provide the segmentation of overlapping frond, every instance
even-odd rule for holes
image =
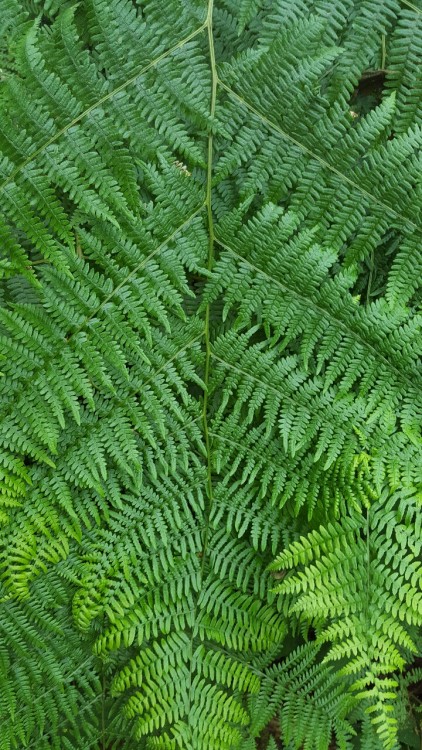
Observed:
[[[34,592],[34,602],[22,605],[12,601],[2,605],[0,667],[2,689],[0,703],[1,727],[0,747],[4,750],[17,747],[44,748],[74,747],[79,740],[79,747],[88,748],[91,740],[100,736],[100,723],[102,695],[100,677],[100,664],[90,652],[90,644],[75,630],[69,617],[69,601],[66,586],[51,575],[36,585]],[[80,712],[89,731],[85,731],[74,719]]]
[[[397,747],[397,727],[404,724],[406,677],[398,675],[420,647],[420,385],[421,321],[418,307],[421,224],[420,183],[421,128],[418,71],[420,12],[397,0],[241,0],[85,0],[73,2],[3,0],[0,36],[0,174],[0,416],[0,563],[1,699],[1,750],[58,749],[253,750],[256,738],[276,714],[285,748],[310,749]],[[362,80],[373,72],[385,78],[385,91],[367,113],[352,109]],[[317,642],[303,645],[312,625]]]
[[[365,516],[358,514],[314,531],[307,537],[293,543],[272,563],[275,568],[291,571],[276,588],[283,596],[286,613],[296,614],[318,624],[318,641],[332,644],[325,661],[339,660],[342,664],[341,673],[355,678],[349,690],[370,703],[368,710],[372,715],[380,736],[386,746],[396,746],[395,718],[389,715],[393,709],[389,702],[394,698],[397,678],[387,676],[400,671],[418,648],[415,637],[422,624],[420,509],[419,503],[402,502],[397,510],[397,501],[394,497],[389,501],[375,502]]]
[[[355,699],[346,692],[344,683],[335,670],[321,662],[320,646],[310,643],[297,649],[279,664],[274,665],[266,671],[259,693],[251,698],[251,708],[255,731],[264,727],[273,716],[279,714],[279,706],[283,706],[279,717],[283,743],[288,749],[328,747],[334,735],[336,747],[343,749],[351,747],[350,741],[355,733],[347,717],[353,711]]]
[[[395,322],[393,312],[381,300],[365,308],[358,305],[349,291],[347,274],[332,276],[331,269],[335,257],[323,251],[308,231],[294,232],[299,220],[294,214],[283,214],[278,207],[269,204],[243,226],[239,210],[227,216],[215,232],[222,251],[205,296],[212,301],[219,293],[225,297],[224,317],[235,311],[235,328],[244,329],[245,333],[230,332],[216,339],[213,351],[215,362],[215,390],[220,393],[224,382],[224,397],[216,413],[213,432],[219,464],[227,465],[236,458],[227,476],[233,475],[242,462],[244,483],[251,474],[257,489],[256,477],[262,478],[261,495],[268,496],[271,487],[272,502],[286,503],[294,494],[296,509],[306,503],[310,513],[318,499],[324,501],[327,483],[346,500],[356,477],[356,496],[371,498],[369,465],[377,461],[377,476],[372,472],[374,485],[378,483],[380,463],[388,463],[390,456],[386,448],[396,424],[408,436],[418,441],[418,373],[412,364],[420,342],[420,322],[399,312]],[[405,373],[407,352],[411,370]],[[408,454],[403,454],[404,463],[408,464]],[[362,493],[362,484],[366,481],[367,489]]]

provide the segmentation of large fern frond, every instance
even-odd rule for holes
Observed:
[[[1,625],[5,638],[1,667],[6,687],[4,749],[34,748],[145,747],[166,750],[250,750],[265,721],[278,712],[285,746],[328,749],[333,735],[340,747],[349,748],[355,725],[361,727],[362,743],[395,747],[397,718],[393,706],[398,674],[419,647],[418,500],[420,441],[420,321],[416,268],[421,229],[420,176],[421,135],[417,82],[419,9],[393,0],[250,1],[218,0],[83,0],[79,3],[4,0],[4,31],[0,31],[0,55],[9,62],[0,84],[0,236],[5,253],[0,265],[0,524]],[[368,114],[353,113],[351,100],[363,74],[382,63],[387,69],[385,96]],[[282,645],[288,629],[305,637],[312,622],[318,644],[289,649]],[[276,566],[291,569],[276,595],[269,563],[281,547]],[[28,685],[38,692],[31,704]],[[73,715],[86,709],[84,722]]]

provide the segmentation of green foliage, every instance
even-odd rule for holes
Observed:
[[[422,9],[419,2],[353,0],[88,0],[61,2],[0,0],[0,171],[2,255],[0,261],[0,683],[1,749],[252,750],[259,736],[274,750],[278,742],[263,731],[275,716],[285,750],[381,750],[414,746],[419,722],[411,691],[421,672],[411,666],[421,646],[420,350],[421,188],[420,64]],[[363,79],[381,70],[380,96],[353,110]]]
[[[315,622],[318,632],[317,641],[330,643],[331,647],[323,661],[338,661],[341,667],[340,674],[355,677],[349,689],[363,700],[367,699],[381,738],[387,746],[395,744],[396,719],[389,716],[393,709],[389,702],[397,696],[391,689],[398,687],[397,679],[385,676],[401,670],[417,650],[415,629],[420,623],[422,594],[420,589],[421,571],[419,562],[421,549],[420,524],[415,517],[419,509],[407,498],[398,504],[394,495],[390,500],[374,503],[365,516],[356,514],[311,532],[302,540],[292,543],[277,559],[273,566],[293,571],[284,578],[277,590],[284,595],[286,612],[304,617],[306,622]]]

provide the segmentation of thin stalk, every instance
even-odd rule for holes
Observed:
[[[212,474],[211,443],[208,422],[209,392],[211,352],[210,327],[210,304],[208,303],[205,309],[204,334],[205,344],[204,398],[203,403],[202,418],[207,459],[207,481],[206,485],[207,501],[206,515],[207,519],[204,537],[203,553],[205,551],[208,535],[208,522],[213,499]],[[208,136],[208,147],[206,193],[205,203],[206,207],[209,237],[207,268],[211,272],[214,262],[214,249],[215,243],[214,226],[212,210],[212,173],[213,151],[213,134],[211,130]],[[215,115],[218,80],[214,47],[212,18],[213,12],[213,0],[209,0],[206,25],[208,36],[211,73],[211,93],[210,110],[211,124]],[[202,564],[204,565],[204,555]]]
[[[386,65],[386,35],[382,33],[381,40],[381,70],[384,70]]]
[[[106,687],[105,666],[103,660],[102,667],[102,693],[101,716],[101,746],[102,750],[106,750],[106,731],[105,708],[105,695]]]
[[[206,483],[206,501],[203,536],[202,541],[202,556],[200,572],[202,581],[204,577],[206,560],[206,552],[209,534],[209,526],[213,497],[211,443],[208,419],[211,352],[210,323],[210,303],[207,303],[205,310],[204,328],[205,356],[202,420],[206,453],[207,474]],[[206,192],[205,205],[209,235],[207,269],[211,272],[214,262],[214,253],[215,239],[212,209],[212,172],[213,150],[213,135],[212,130],[208,134]],[[218,79],[216,69],[216,64],[214,47],[212,19],[213,15],[213,0],[209,0],[205,28],[207,29],[211,75],[211,89],[210,110],[211,128],[215,114]],[[191,707],[194,701],[192,690],[192,682],[194,667],[194,649],[195,627],[191,634],[188,656],[190,663],[189,707],[187,711],[187,718],[189,723]],[[196,600],[193,619],[197,620],[200,600]]]
[[[367,287],[366,296],[366,304],[367,306],[370,302],[371,289],[372,285],[374,269],[374,264],[375,260],[374,256],[374,252],[372,249],[369,265],[369,269],[370,269]]]

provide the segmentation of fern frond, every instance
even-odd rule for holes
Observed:
[[[80,0],[3,0],[0,37],[0,173],[2,257],[0,261],[0,594],[1,750],[89,750],[94,748],[176,750],[248,750],[276,714],[286,749],[328,750],[334,740],[339,747],[396,748],[405,718],[406,667],[420,648],[420,323],[417,268],[420,236],[419,1],[283,0]],[[379,69],[387,84],[375,106],[352,109],[363,77]]]
[[[281,703],[280,724],[282,739],[286,747],[293,748],[305,747],[310,748],[328,747],[333,734],[339,748],[351,748],[350,741],[355,732],[346,717],[351,712],[355,699],[346,692],[339,676],[335,671],[319,662],[318,657],[319,647],[314,644],[308,644],[297,649],[283,661],[269,669],[263,678],[260,692],[251,698],[252,716],[254,716],[256,731],[266,724]]]
[[[387,87],[396,91],[397,101],[397,112],[394,125],[397,133],[404,133],[412,123],[420,119],[421,95],[421,79],[419,62],[421,50],[422,28],[422,15],[413,9],[406,8],[401,11],[400,17],[391,39],[389,51],[387,82]]]
[[[421,622],[421,595],[420,538],[409,525],[411,518],[421,512],[417,501],[400,508],[394,501],[375,503],[367,513],[367,517],[356,515],[352,523],[351,519],[313,532],[302,540],[291,545],[277,559],[273,567],[292,571],[276,589],[285,596],[284,605],[286,613],[297,614],[306,619],[325,623],[317,640],[333,644],[324,661],[339,660],[343,663],[341,674],[354,676],[354,681],[350,688],[358,697],[369,701],[367,711],[371,713],[381,739],[388,746],[394,746],[396,720],[389,716],[398,681],[386,676],[403,668],[406,656],[417,650],[413,637]]]

